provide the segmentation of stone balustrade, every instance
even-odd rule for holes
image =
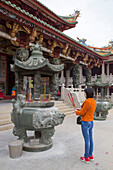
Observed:
[[[104,75],[104,81],[107,82],[113,83],[113,77],[112,73],[109,75]],[[68,86],[71,86],[73,83],[73,77],[69,77],[68,84]],[[85,83],[86,79],[86,77],[82,75],[81,78],[80,83],[83,84]],[[66,78],[64,77],[63,78],[63,82],[61,77],[60,79],[60,85],[63,84],[67,83],[66,82]],[[97,75],[93,76],[91,78],[92,83],[94,81],[96,81],[97,77]],[[101,76],[102,78],[102,75]]]
[[[73,88],[73,84],[71,87],[72,88],[67,88],[63,85],[65,84],[62,84],[61,91],[61,99],[71,104],[71,102],[68,96],[68,94],[72,94],[75,104],[75,107],[80,108],[82,104],[85,100],[84,91],[85,90],[81,88],[81,86],[78,87],[80,88]]]

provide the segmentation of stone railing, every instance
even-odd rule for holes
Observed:
[[[112,92],[110,102],[113,103],[113,94]]]
[[[113,77],[112,72],[110,75],[106,75],[106,81],[112,83],[113,83]]]
[[[112,73],[109,75],[104,75],[104,82],[108,82],[113,83],[113,77]],[[80,79],[80,84],[85,84],[86,78],[86,77],[82,75]],[[62,78],[60,78],[60,85],[63,84],[67,83],[66,82],[66,78],[64,77]],[[68,84],[68,86],[71,86],[73,83],[73,78],[71,77],[69,77]],[[97,77],[97,75],[93,76],[92,75],[91,80],[92,82],[96,81]],[[100,76],[103,78],[103,75]]]
[[[78,87],[80,88],[73,88],[73,84],[71,87],[72,88],[65,88],[64,84],[62,84],[61,91],[61,99],[71,104],[71,102],[68,96],[68,94],[70,94],[71,93],[73,97],[75,103],[75,107],[80,108],[82,104],[85,100],[84,91],[85,90],[81,88],[81,86]]]

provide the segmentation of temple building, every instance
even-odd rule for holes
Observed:
[[[92,70],[93,77],[94,76],[96,75],[94,74],[101,75],[102,81],[104,82],[108,82],[112,83],[112,86],[108,88],[107,94],[109,95],[110,93],[110,96],[112,92],[113,94],[113,43],[112,41],[108,42],[111,44],[106,47],[101,48],[93,47],[89,47],[92,49],[102,56],[103,58],[103,62],[101,68],[100,66],[100,70],[95,68],[95,66]]]
[[[17,52],[17,49],[24,57],[24,49],[28,51],[30,55],[34,46],[37,42],[40,46],[43,53],[44,58],[46,58],[52,63],[64,63],[64,70],[57,76],[60,81],[60,86],[63,82],[67,87],[72,84],[76,87],[85,82],[86,83],[92,81],[92,77],[91,76],[95,77],[95,74],[102,74],[102,76],[109,74],[113,79],[113,72],[112,68],[113,64],[112,52],[111,54],[104,55],[100,53],[95,49],[87,46],[71,38],[62,32],[75,27],[76,27],[77,23],[77,19],[81,13],[79,11],[75,11],[74,14],[68,16],[59,16],[45,6],[37,0],[11,0],[7,1],[5,0],[1,0],[0,3],[0,87],[4,94],[4,99],[11,99],[11,93],[13,86],[14,88],[15,77],[14,73],[11,71],[10,66],[13,62],[13,58]],[[43,81],[47,83],[47,77],[43,77]],[[29,82],[30,86],[32,86]]]
[[[89,48],[96,52],[103,57],[103,61],[102,65],[98,68],[94,66],[92,69],[92,81],[95,81],[97,79],[97,75],[101,75],[101,78],[103,82],[108,82],[112,84],[112,86],[107,89],[107,94],[108,96],[112,94],[110,93],[113,93],[113,41],[109,41],[109,45],[104,47],[98,48],[100,47],[88,46],[86,43],[86,39],[82,38],[84,39],[81,39],[77,37],[78,41],[82,44],[83,44]],[[82,77],[81,79],[81,83],[84,83],[85,81],[84,77],[84,73],[80,76]]]

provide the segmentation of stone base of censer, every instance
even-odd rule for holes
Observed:
[[[94,120],[103,120],[101,121],[106,120],[106,116],[105,118],[101,116],[96,116],[95,115]]]
[[[48,144],[42,144],[40,143],[40,139],[34,139],[33,135],[32,137],[29,137],[28,142],[23,144],[23,150],[25,151],[32,152],[36,152],[45,151],[51,148],[52,148],[53,144],[51,137],[50,140],[51,142]]]

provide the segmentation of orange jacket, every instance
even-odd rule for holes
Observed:
[[[89,121],[87,122],[95,120],[94,119],[94,114],[96,107],[96,102],[94,98],[89,98],[85,100],[82,106],[82,109],[80,111],[76,111],[76,115],[81,115],[82,117],[81,120],[84,121]],[[92,106],[91,103],[91,101],[92,102]],[[85,116],[82,116],[83,114]],[[91,105],[91,108],[90,106]]]
[[[11,92],[11,96],[16,96],[16,92],[14,90]]]

